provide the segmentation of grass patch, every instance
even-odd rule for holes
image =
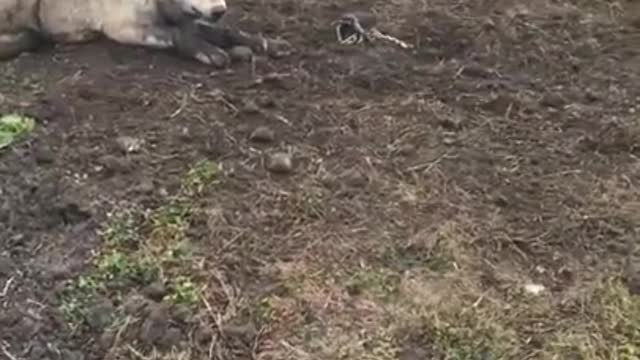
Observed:
[[[6,115],[0,116],[0,150],[1,150],[22,139],[32,131],[35,127],[35,120],[32,118],[15,114],[10,114]]]
[[[201,161],[191,168],[185,177],[179,193],[169,198],[165,204],[151,212],[146,212],[133,208],[119,210],[113,214],[100,232],[104,246],[93,260],[93,268],[91,272],[78,278],[63,291],[62,310],[70,323],[79,325],[86,317],[89,305],[99,297],[107,297],[117,302],[133,288],[140,288],[156,282],[164,283],[168,291],[165,299],[173,303],[191,306],[196,306],[199,300],[198,293],[203,286],[191,277],[195,272],[190,243],[186,233],[190,223],[190,218],[197,210],[194,205],[195,199],[206,187],[216,183],[220,170],[217,164],[206,161]]]
[[[547,349],[548,354],[557,358],[568,358],[583,360],[628,360],[640,358],[640,297],[631,295],[626,287],[620,282],[616,280],[608,280],[597,286],[591,292],[577,300],[575,306],[581,310],[581,321],[572,325],[568,330],[557,333]]]

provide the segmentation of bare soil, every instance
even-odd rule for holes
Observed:
[[[297,53],[284,59],[258,59],[254,67],[241,63],[221,72],[165,53],[104,43],[43,50],[0,65],[0,111],[30,114],[39,122],[31,136],[0,153],[0,358],[13,359],[579,359],[637,359],[640,353],[640,244],[640,162],[640,14],[633,2],[577,1],[494,1],[396,0],[392,1],[236,0],[227,21],[245,29],[284,38],[294,45]],[[351,9],[377,12],[381,29],[417,46],[410,51],[381,43],[368,46],[338,46],[330,22]],[[288,153],[293,165],[273,165],[274,153]],[[139,149],[126,148],[138,140]]]

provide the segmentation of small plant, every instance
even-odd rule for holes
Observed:
[[[193,305],[197,304],[198,300],[198,293],[197,289],[195,285],[188,277],[184,276],[178,276],[175,280],[173,286],[173,293],[168,296],[169,299],[176,304]]]
[[[135,248],[139,242],[140,238],[140,231],[138,222],[134,210],[122,210],[113,215],[108,223],[100,233],[100,235],[109,246],[123,248]]]
[[[219,165],[213,162],[206,160],[201,160],[194,165],[189,171],[183,184],[183,188],[188,194],[193,195],[201,193],[205,187],[215,181],[221,171],[221,169]]]
[[[24,137],[34,129],[35,125],[35,120],[32,118],[15,114],[10,114],[8,115],[0,116],[0,150],[9,146]]]

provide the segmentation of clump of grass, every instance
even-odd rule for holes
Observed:
[[[104,246],[94,259],[92,272],[77,279],[63,291],[62,311],[70,322],[77,324],[84,319],[89,304],[99,296],[119,297],[130,288],[145,286],[157,281],[168,284],[169,293],[165,299],[178,304],[195,305],[199,301],[198,293],[200,286],[188,275],[193,268],[190,260],[191,248],[186,234],[194,208],[195,197],[211,184],[215,183],[220,169],[217,164],[202,160],[189,170],[184,180],[180,193],[169,199],[167,203],[148,214],[139,209],[131,208],[120,210],[113,214],[100,232]]]
[[[16,114],[10,114],[6,115],[0,116],[0,150],[5,148],[25,137],[27,135],[35,128],[35,121],[33,118]]]
[[[350,295],[358,295],[366,293],[377,299],[387,301],[391,301],[398,292],[399,277],[397,273],[379,268],[369,268],[367,269],[361,269],[351,274],[345,282],[345,288]]]
[[[556,334],[555,339],[547,349],[549,356],[559,358],[568,358],[586,360],[628,360],[640,358],[640,297],[629,293],[628,289],[619,280],[611,279],[600,284],[580,299],[576,305],[582,309],[584,317],[567,329]]]

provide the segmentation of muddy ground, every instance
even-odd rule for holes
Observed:
[[[640,14],[632,2],[566,1],[492,1],[397,0],[391,1],[237,0],[226,21],[290,41],[298,51],[286,59],[258,59],[254,72],[249,64],[236,64],[228,71],[218,71],[164,53],[103,43],[43,50],[0,65],[0,110],[34,115],[38,122],[34,133],[0,154],[0,359],[637,359],[640,353],[640,251],[637,238],[640,221],[640,118]],[[381,29],[417,46],[413,51],[385,45],[337,46],[330,23],[341,13],[355,8],[377,12]],[[292,158],[291,168],[280,163],[283,156]]]

